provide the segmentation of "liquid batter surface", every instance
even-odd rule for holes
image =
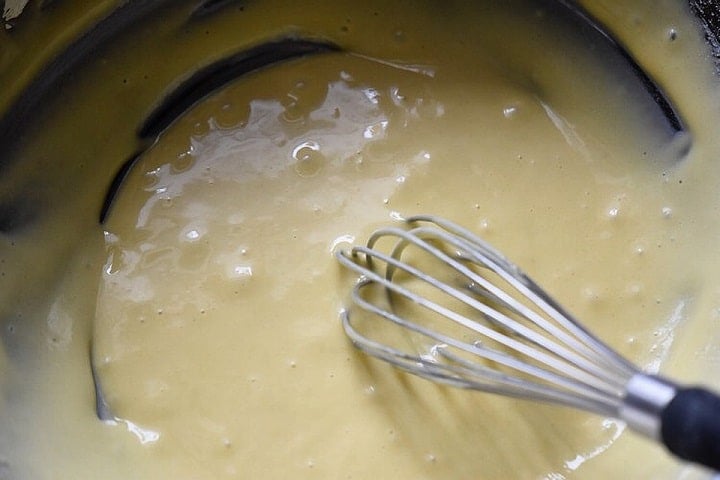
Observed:
[[[405,375],[354,351],[337,321],[351,282],[334,260],[333,249],[364,241],[372,231],[409,214],[425,212],[450,217],[500,248],[605,341],[645,369],[711,385],[720,368],[717,354],[720,290],[716,253],[719,171],[712,165],[718,149],[706,129],[718,113],[698,106],[681,111],[692,128],[692,140],[674,133],[609,51],[587,56],[587,46],[568,44],[569,30],[543,18],[544,10],[522,3],[525,9],[484,11],[454,4],[441,15],[406,9],[401,23],[368,10],[344,25],[371,54],[330,53],[269,67],[241,78],[180,117],[135,163],[115,198],[106,223],[77,236],[82,242],[63,267],[68,271],[29,331],[16,320],[5,325],[33,338],[34,360],[20,363],[10,341],[0,361],[5,383],[21,390],[2,396],[4,439],[0,478],[92,478],[334,478],[461,479],[494,478],[603,478],[620,473],[629,478],[688,478],[701,472],[673,461],[661,448],[627,431],[621,422],[555,407],[442,387]],[[701,39],[686,13],[665,5],[662,15],[637,7],[633,28],[660,45],[654,54],[666,60],[652,71],[670,83],[691,52],[702,52]],[[699,53],[684,77],[688,91],[675,86],[674,99],[695,98],[700,87],[716,103],[709,66]],[[87,344],[112,421],[100,422],[95,415]],[[557,32],[536,38],[536,47],[506,41],[509,24],[518,32]],[[57,235],[68,235],[69,225],[51,224]],[[532,56],[562,46],[565,55]],[[382,37],[385,56],[370,51]],[[681,32],[669,41],[668,28]]]

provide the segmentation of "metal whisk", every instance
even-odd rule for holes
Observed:
[[[350,252],[338,251],[336,255],[341,264],[361,275],[352,292],[353,307],[342,312],[342,325],[353,344],[363,351],[419,376],[454,386],[564,405],[623,420],[634,430],[662,443],[678,457],[720,470],[720,397],[701,387],[682,387],[661,377],[644,373],[594,336],[504,256],[467,230],[447,220],[434,216],[422,215],[407,218],[407,228],[386,227],[371,235],[366,246],[354,246]]]

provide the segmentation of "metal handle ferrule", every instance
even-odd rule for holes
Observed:
[[[627,384],[625,397],[618,410],[618,416],[627,423],[630,428],[650,438],[657,440],[661,440],[661,416],[664,409],[677,394],[677,386],[669,381],[657,376],[639,373],[631,378]]]

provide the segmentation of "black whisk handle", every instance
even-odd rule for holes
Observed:
[[[661,437],[664,444],[669,450],[680,458],[707,466],[720,471],[720,396],[703,388],[692,387],[679,389],[674,397],[661,413]]]

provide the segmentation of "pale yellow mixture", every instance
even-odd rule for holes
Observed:
[[[703,472],[675,461],[660,447],[627,431],[621,422],[566,409],[442,387],[400,373],[353,350],[337,320],[351,281],[332,258],[333,249],[364,241],[371,231],[411,213],[438,213],[474,230],[506,253],[603,339],[645,369],[720,388],[720,174],[715,127],[720,120],[717,88],[699,30],[681,6],[647,1],[627,9],[596,4],[596,13],[613,25],[677,104],[692,136],[672,135],[636,90],[636,84],[580,45],[562,41],[542,12],[498,12],[491,18],[467,4],[400,8],[377,21],[371,8],[354,10],[350,29],[366,29],[353,40],[370,54],[330,53],[267,68],[240,79],[198,105],[168,129],[136,163],[115,200],[106,225],[80,235],[65,276],[57,282],[28,334],[39,338],[32,353],[13,354],[12,333],[0,349],[1,408],[0,479],[433,479],[694,478]],[[532,30],[545,20],[547,36],[533,37],[549,53],[538,59],[522,42],[506,42],[507,28],[498,20],[516,15],[517,32]],[[0,256],[3,280],[21,277],[25,263],[53,252],[46,237],[19,260]],[[101,387],[114,420],[102,422],[95,416],[93,387],[88,365],[89,345]],[[14,331],[26,319],[13,317],[3,327]],[[48,222],[57,236],[74,226]],[[24,389],[17,402],[8,386]]]

